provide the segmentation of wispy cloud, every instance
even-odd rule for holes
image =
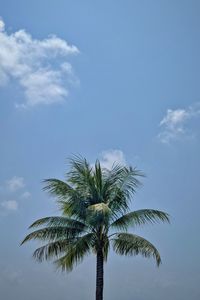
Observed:
[[[26,191],[23,193],[22,193],[21,197],[22,199],[26,199],[30,198],[31,194],[30,192]]]
[[[102,152],[100,156],[100,162],[102,167],[109,169],[111,169],[114,164],[126,165],[126,161],[124,153],[121,150],[117,149],[110,149],[112,150],[107,150]]]
[[[166,113],[166,114],[161,121],[159,125],[161,127],[161,131],[158,136],[159,140],[163,143],[168,144],[173,140],[176,140],[186,136],[189,134],[188,127],[187,127],[189,120],[190,120],[195,117],[200,116],[200,107],[199,103],[184,109],[183,108],[175,109],[176,110],[168,109]],[[190,134],[191,136],[191,131]]]
[[[22,177],[15,176],[10,179],[6,181],[7,185],[7,186],[9,190],[9,191],[13,192],[24,187],[25,187],[24,178]]]
[[[31,197],[31,193],[27,190],[25,190],[26,186],[25,181],[23,177],[15,176],[14,176],[8,180],[5,181],[4,185],[1,186],[1,200],[3,197],[4,201],[0,200],[0,215],[4,216],[13,211],[17,211],[19,207],[20,201],[20,200],[25,199],[27,199]]]
[[[15,200],[8,200],[4,201],[0,203],[2,207],[3,208],[8,211],[16,211],[18,208],[18,202]]]
[[[7,33],[5,29],[5,25],[2,19],[0,19],[0,85],[7,85],[11,79],[15,79],[24,91],[25,99],[23,103],[17,103],[16,107],[32,107],[41,104],[49,104],[63,101],[66,96],[67,98],[69,91],[69,85],[73,82],[77,81],[73,73],[73,69],[70,63],[65,59],[70,55],[74,55],[80,53],[77,47],[73,45],[69,45],[65,40],[61,39],[54,35],[52,35],[45,39],[40,40],[31,38],[33,37],[23,29],[10,34]]]

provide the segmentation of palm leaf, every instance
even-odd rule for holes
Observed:
[[[70,271],[74,268],[72,267],[82,261],[85,255],[90,253],[91,250],[94,245],[94,238],[95,238],[93,233],[89,233],[79,238],[76,241],[70,245],[67,250],[67,254],[55,261],[56,266],[63,271]]]
[[[168,222],[169,224],[169,215],[166,213],[162,211],[150,209],[141,209],[143,210],[139,210],[128,213],[122,216],[116,220],[111,224],[111,227],[121,229],[127,230],[128,227],[131,226],[141,225],[149,223],[153,224],[159,222]]]
[[[82,195],[83,196],[87,198],[93,196],[95,196],[96,192],[94,181],[92,168],[85,158],[83,158],[80,156],[74,156],[70,161],[71,169],[67,174],[67,178],[69,182],[73,185],[75,189],[79,191]]]
[[[43,181],[45,185],[43,189],[45,191],[47,191],[52,195],[62,199],[64,198],[65,199],[77,192],[67,183],[58,179],[52,178],[48,179],[46,179]]]
[[[49,243],[41,247],[36,249],[33,254],[33,256],[37,261],[41,262],[44,260],[48,260],[53,258],[57,258],[61,255],[67,251],[67,249],[71,243],[72,243],[73,239],[62,239],[64,240],[60,240],[53,242]]]
[[[108,172],[106,179],[106,180],[108,187],[107,186],[105,187],[113,193],[114,190],[114,197],[115,199],[115,194],[116,192],[115,187],[120,190],[126,193],[127,197],[129,197],[133,194],[134,194],[139,185],[141,185],[140,180],[139,182],[138,177],[144,176],[143,173],[135,168],[122,166],[117,164],[115,164],[112,169]]]
[[[54,216],[50,217],[47,217],[39,219],[32,224],[31,224],[29,228],[37,227],[40,226],[44,225],[49,226],[68,226],[72,228],[77,228],[81,230],[83,230],[86,226],[85,224],[77,220],[70,218],[62,216]]]
[[[155,246],[145,239],[137,235],[126,233],[118,233],[120,234],[116,234],[116,238],[113,239],[113,247],[116,253],[122,255],[136,255],[140,254],[145,257],[151,257],[155,258],[157,265],[159,266],[161,262],[160,254],[159,253]]]
[[[120,214],[124,213],[128,210],[129,206],[129,202],[132,195],[133,196],[140,184],[141,184],[137,177],[142,176],[144,175],[138,170],[130,167],[128,168],[117,165],[113,167],[113,168],[108,174],[108,176],[106,180],[106,194],[105,196],[109,205],[109,206],[113,212]]]
[[[88,201],[80,198],[74,198],[76,199],[72,199],[69,201],[60,200],[58,203],[60,207],[60,209],[63,213],[64,216],[66,216],[74,218],[84,223],[85,223],[85,221],[86,211],[89,204],[88,205]]]
[[[54,179],[46,179],[45,181],[44,179],[45,186],[43,189],[47,191],[52,195],[56,196],[58,199],[58,203],[60,207],[64,214],[65,215],[71,217],[75,217],[84,220],[85,213],[85,209],[88,205],[88,197],[82,193],[76,188],[75,189],[67,183],[60,180]]]
[[[93,174],[94,178],[94,181],[96,189],[96,193],[97,197],[95,201],[97,203],[102,202],[104,201],[102,192],[104,183],[103,178],[103,171],[101,167],[100,162],[97,160],[95,164],[94,175]]]
[[[73,228],[61,226],[57,226],[53,227],[48,227],[44,228],[34,231],[26,236],[24,240],[20,243],[23,244],[28,241],[33,240],[41,240],[54,241],[58,239],[60,239],[73,238],[78,236],[84,231],[81,229],[77,228]]]

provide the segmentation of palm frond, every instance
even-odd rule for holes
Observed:
[[[103,200],[102,194],[103,182],[103,169],[102,169],[100,164],[97,159],[94,169],[87,160],[79,156],[76,156],[70,161],[71,165],[71,169],[67,174],[67,179],[70,184],[82,195],[82,198],[87,199],[90,205],[104,201]]]
[[[129,198],[135,194],[136,190],[141,184],[141,183],[138,178],[139,177],[143,177],[144,175],[141,171],[131,167],[124,167],[124,169],[122,173],[122,175],[119,181],[119,187],[127,196]]]
[[[83,230],[79,228],[59,226],[55,226],[53,227],[47,227],[34,231],[27,235],[21,243],[22,244],[23,244],[28,241],[33,240],[39,240],[43,241],[45,240],[50,241],[54,241],[58,239],[60,240],[68,238],[73,238],[79,236],[83,231]]]
[[[53,178],[49,178],[51,179],[47,179],[43,180],[44,184],[44,188],[43,189],[44,191],[48,191],[51,195],[55,196],[58,198],[63,199],[67,199],[67,198],[77,192],[67,183],[61,180]]]
[[[81,191],[86,191],[87,187],[88,188],[88,192],[90,191],[92,192],[94,188],[94,184],[92,167],[90,165],[85,158],[83,158],[79,156],[75,156],[74,158],[70,160],[71,169],[67,174],[67,178],[70,183],[75,187]]]
[[[46,179],[45,181],[44,179],[45,186],[43,189],[47,191],[52,195],[56,196],[58,199],[58,204],[63,212],[65,216],[74,217],[78,218],[83,220],[85,215],[84,210],[85,212],[85,209],[88,205],[88,200],[87,196],[82,193],[76,188],[74,188],[67,183],[60,180],[54,179]]]
[[[151,209],[143,209],[135,211],[126,214],[122,216],[113,222],[110,226],[113,228],[127,230],[128,227],[131,226],[141,225],[150,223],[153,224],[159,222],[168,222],[169,224],[169,215],[166,213],[162,211]]]
[[[124,167],[117,164],[114,164],[111,169],[111,170],[106,169],[106,171],[104,174],[104,178],[105,183],[104,185],[103,192],[104,200],[105,198],[108,203],[109,198],[110,200],[110,195],[112,195],[113,191],[116,187],[119,182],[120,179],[123,172]]]
[[[86,210],[87,210],[88,205],[88,201],[80,198],[76,198],[78,199],[72,199],[69,201],[63,201],[61,200],[58,202],[60,210],[62,211],[63,215],[71,218],[71,217],[85,223]]]
[[[105,197],[107,200],[112,211],[116,213],[121,214],[127,211],[129,207],[129,203],[130,199],[134,194],[141,183],[138,179],[139,176],[143,176],[143,175],[139,170],[122,166],[116,165],[111,170],[108,174],[106,179],[105,190]]]
[[[97,198],[95,202],[97,203],[102,202],[104,201],[102,192],[104,183],[103,178],[103,173],[104,173],[102,168],[101,167],[100,162],[97,160],[95,164],[94,173],[93,172],[94,180],[94,181],[96,189]]]
[[[77,240],[68,247],[66,255],[62,256],[62,257],[55,261],[56,266],[63,271],[71,271],[75,265],[82,261],[85,255],[89,254],[92,249],[94,245],[94,238],[95,238],[93,233],[89,233],[77,239]]]
[[[159,253],[155,246],[145,239],[137,235],[126,233],[118,233],[120,234],[116,234],[116,238],[113,238],[113,247],[116,253],[122,255],[136,255],[140,254],[145,257],[152,257],[156,260],[157,266],[159,266],[161,262],[160,254]]]
[[[115,187],[124,192],[128,197],[135,193],[136,189],[141,185],[141,182],[137,178],[145,175],[139,170],[135,168],[123,166],[116,164],[115,164],[111,170],[107,172],[106,181],[108,186],[104,187],[109,190],[109,188],[112,192]]]
[[[48,217],[42,218],[37,220],[28,227],[31,228],[38,227],[44,225],[48,226],[67,226],[71,228],[77,228],[81,230],[82,230],[87,227],[86,226],[85,224],[79,221],[68,217],[62,216],[50,216],[52,217]]]
[[[120,189],[116,188],[115,194],[111,201],[109,202],[109,206],[111,210],[113,213],[113,219],[115,219],[125,213],[129,210],[129,200]]]
[[[49,243],[43,246],[38,248],[34,251],[33,256],[37,261],[41,262],[44,260],[48,260],[57,258],[61,255],[65,253],[70,245],[73,241],[73,239],[62,239],[64,240],[60,240],[53,242]]]

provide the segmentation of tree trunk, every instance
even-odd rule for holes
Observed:
[[[96,268],[96,300],[103,300],[103,286],[104,268],[103,253],[101,248],[97,253]]]

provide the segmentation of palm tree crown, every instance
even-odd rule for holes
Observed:
[[[96,161],[94,168],[84,159],[80,157],[73,157],[70,161],[71,168],[66,177],[66,181],[62,181],[57,179],[48,179],[44,181],[45,185],[44,190],[57,197],[58,203],[62,212],[62,216],[53,216],[40,219],[34,222],[30,227],[32,229],[40,226],[40,229],[35,230],[26,236],[22,243],[32,240],[39,240],[47,243],[34,251],[33,256],[39,261],[53,259],[56,266],[64,271],[71,271],[75,265],[83,260],[84,256],[92,252],[97,256],[97,263],[96,300],[103,300],[103,267],[104,263],[107,259],[109,248],[112,245],[115,252],[122,255],[136,255],[140,254],[145,257],[154,257],[158,266],[161,262],[160,254],[152,243],[140,236],[127,232],[128,228],[143,224],[169,221],[169,217],[167,213],[152,209],[143,209],[130,212],[129,207],[131,199],[140,183],[138,177],[142,176],[142,173],[136,169],[115,164],[110,171],[102,167],[99,161]]]

